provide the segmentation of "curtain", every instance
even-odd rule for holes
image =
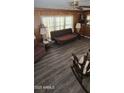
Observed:
[[[41,16],[41,23],[44,24],[45,28],[46,27],[48,34],[47,32],[48,39],[51,39],[50,31],[51,33],[51,31],[60,30],[68,28],[72,28],[73,30],[73,16]]]

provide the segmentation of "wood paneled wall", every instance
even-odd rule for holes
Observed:
[[[74,16],[74,25],[75,25],[79,18],[79,13],[81,12],[77,11],[68,10],[56,9],[44,9],[46,8],[38,9],[38,8],[34,10],[34,27],[35,31],[40,29],[39,28],[39,27],[41,23],[40,22],[40,16],[45,15],[49,16],[50,15],[70,15]]]
[[[90,36],[90,28],[91,27],[87,26],[86,22],[85,22],[81,29],[81,31],[80,31],[82,35],[86,36]],[[90,15],[90,10],[86,10],[88,11],[84,11],[83,14],[85,17],[85,19],[87,15]]]
[[[75,25],[78,21],[80,12],[79,11],[71,10],[67,10],[57,9],[53,9],[39,8],[41,9],[37,8],[35,9],[34,10],[34,32],[36,36],[37,39],[40,39],[41,38],[39,33],[40,31],[40,27],[41,21],[40,16],[44,15],[48,16],[53,15],[70,15],[74,16],[74,27]]]
[[[67,10],[57,9],[53,9],[39,8],[35,8],[34,11],[34,32],[36,36],[37,39],[40,39],[41,38],[39,33],[40,31],[40,27],[41,21],[40,16],[45,15],[49,16],[50,15],[70,15],[74,16],[74,28],[76,24],[79,20],[80,11],[74,10]]]

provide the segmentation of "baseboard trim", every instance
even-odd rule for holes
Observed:
[[[90,39],[90,36],[80,35],[83,37]]]

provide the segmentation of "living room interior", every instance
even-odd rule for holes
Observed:
[[[90,0],[34,0],[34,93],[90,93],[90,77],[89,73],[84,75],[82,72],[82,67],[80,70],[79,64],[80,66],[80,60],[83,54],[84,58],[83,61],[87,61],[87,59],[89,63],[90,56],[89,58],[90,44]],[[78,65],[76,64],[77,60],[79,62]]]

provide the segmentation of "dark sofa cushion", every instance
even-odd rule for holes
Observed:
[[[39,60],[44,54],[45,56],[45,48],[41,46],[37,46],[36,48],[35,46],[34,53],[34,60],[35,62]]]
[[[72,34],[72,29],[70,28],[68,29],[66,29],[54,31],[51,32],[51,39],[54,40],[54,38],[58,37],[69,34]]]
[[[34,56],[36,56],[40,54],[42,56],[45,52],[45,48],[43,47],[36,47],[34,51]]]
[[[72,29],[70,28],[68,29],[60,30],[51,32],[51,39],[56,41],[58,44],[62,44],[68,41],[74,40],[77,36],[77,34],[72,33]]]
[[[45,52],[45,48],[43,44],[44,43],[41,43],[36,40],[34,40],[34,62],[36,62],[41,59],[42,56],[45,55],[46,51]]]
[[[64,41],[62,40],[66,41],[64,40],[69,40],[78,36],[75,34],[66,34],[68,35],[64,35],[60,37],[55,37],[55,41],[56,40]]]

